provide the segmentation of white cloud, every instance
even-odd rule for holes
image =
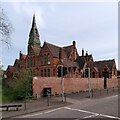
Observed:
[[[34,3],[33,4],[28,2],[20,3],[22,2],[13,2],[11,3],[13,7],[17,14],[19,14],[22,18],[22,16],[26,16],[27,19],[27,16],[30,20],[31,18],[31,16],[35,13],[37,24],[37,26],[41,28],[45,28],[46,25],[44,20],[43,15],[44,14],[43,11],[42,7],[38,6]]]
[[[50,5],[49,6],[51,11],[54,12],[55,12],[55,4],[54,3],[50,3]]]

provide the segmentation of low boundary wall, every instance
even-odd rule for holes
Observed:
[[[57,94],[61,94],[62,88],[61,81],[62,83],[61,78],[53,77],[34,77],[33,80],[33,96],[37,95],[37,97],[40,97],[42,94],[43,89],[46,88],[51,88],[51,92],[54,96],[57,92]],[[69,93],[83,91],[87,91],[88,89],[88,78],[64,78],[64,91],[65,93]],[[90,89],[104,89],[104,78],[90,78]],[[107,79],[107,88],[116,87],[118,86],[118,79],[116,78],[109,78],[111,79]]]

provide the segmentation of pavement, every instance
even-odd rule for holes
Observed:
[[[61,97],[55,97],[53,96],[49,98],[49,102],[48,102],[48,98],[47,97],[41,98],[37,100],[30,100],[25,103],[26,102],[18,102],[20,103],[16,102],[19,104],[22,104],[22,108],[21,108],[17,111],[11,108],[9,111],[3,110],[2,113],[2,118],[12,118],[17,116],[24,115],[30,113],[35,113],[33,112],[48,110],[67,106],[71,104],[76,104],[81,101],[81,103],[87,101],[91,100],[92,99],[97,99],[106,97],[111,96],[117,94],[118,94],[118,89],[116,88],[112,88],[110,89],[106,89],[99,91],[101,90],[95,90],[91,92],[91,96],[89,99],[89,96],[88,91],[81,92],[77,93],[67,94],[66,97],[66,102],[62,102],[61,99],[62,101]],[[16,104],[14,103],[8,103],[11,104]],[[26,105],[26,109],[25,111],[25,107]],[[49,106],[48,104],[49,103]]]

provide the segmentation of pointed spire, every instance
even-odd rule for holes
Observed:
[[[36,25],[35,14],[33,16],[32,27],[30,31],[28,44],[32,46],[39,46],[40,48],[41,44],[39,38],[39,33]]]
[[[35,13],[34,12],[33,17],[32,28],[35,28],[33,29],[37,28],[36,23],[35,17]]]

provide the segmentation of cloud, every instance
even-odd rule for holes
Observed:
[[[43,15],[44,14],[43,10],[41,6],[37,6],[36,4],[38,3],[23,2],[25,3],[17,2],[11,2],[12,6],[16,13],[20,15],[22,18],[22,16],[26,16],[26,18],[29,17],[27,18],[31,20],[31,16],[35,13],[37,24],[37,26],[41,28],[45,28],[46,25],[44,20]]]
[[[50,3],[49,7],[52,12],[55,12],[55,4],[54,3]]]

